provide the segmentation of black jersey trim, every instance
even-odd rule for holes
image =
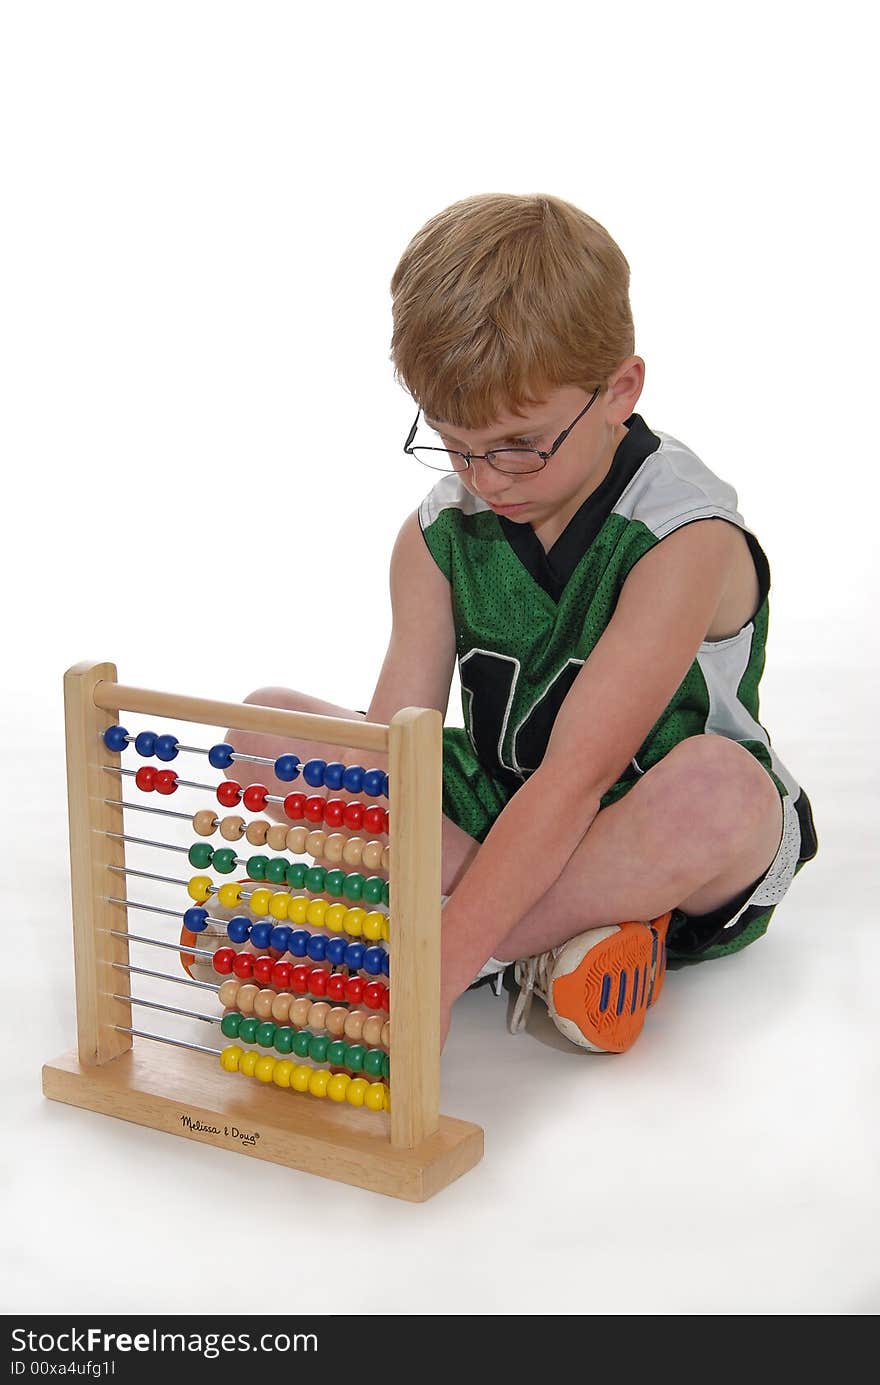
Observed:
[[[613,510],[620,497],[646,459],[661,446],[661,439],[650,430],[640,415],[634,414],[624,422],[628,432],[617,448],[608,474],[577,511],[550,550],[546,553],[531,524],[519,524],[504,516],[497,516],[503,533],[517,557],[532,577],[557,604],[578,564]]]

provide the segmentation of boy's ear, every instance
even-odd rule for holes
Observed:
[[[624,422],[633,413],[643,388],[645,375],[645,361],[637,356],[631,356],[619,364],[609,380],[606,414],[610,421],[616,424]]]

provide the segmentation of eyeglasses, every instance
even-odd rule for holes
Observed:
[[[590,408],[601,390],[599,385],[585,406],[570,425],[556,439],[548,452],[527,448],[502,448],[483,454],[462,453],[450,448],[438,447],[411,446],[417,430],[421,410],[420,408],[404,445],[404,451],[429,468],[446,472],[464,472],[474,458],[486,460],[488,465],[506,474],[526,474],[543,469],[578,422]]]

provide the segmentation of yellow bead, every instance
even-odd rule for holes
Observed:
[[[288,918],[290,922],[298,925],[305,924],[308,907],[310,902],[307,896],[292,896],[288,908]]]
[[[364,1105],[370,1109],[376,1111],[381,1111],[384,1106],[385,1093],[387,1089],[383,1083],[369,1083],[364,1098]]]
[[[330,931],[336,933],[344,931],[345,925],[345,918],[348,911],[346,906],[340,903],[336,903],[328,906],[324,918],[324,926]]]
[[[346,1088],[346,1098],[348,1102],[354,1106],[363,1106],[365,1094],[370,1084],[364,1078],[353,1078]]]
[[[278,1087],[285,1088],[289,1088],[291,1083],[291,1079],[294,1069],[294,1063],[286,1058],[276,1062],[273,1075],[273,1081]]]
[[[372,941],[378,941],[382,936],[382,929],[385,916],[379,911],[373,911],[366,915],[363,925],[363,933],[364,937]]]
[[[262,917],[268,913],[269,905],[272,896],[272,892],[266,888],[260,887],[253,891],[248,902],[250,910],[255,914]]]
[[[311,1071],[308,1085],[308,1089],[311,1094],[318,1097],[322,1097],[326,1096],[331,1074],[326,1069],[316,1069]]]
[[[312,926],[317,927],[323,927],[325,917],[328,907],[327,901],[322,899],[314,899],[309,902],[306,914],[306,922]]]
[[[313,1069],[308,1065],[304,1064],[300,1064],[295,1066],[291,1075],[290,1084],[291,1088],[299,1092],[307,1092],[309,1089],[309,1084]]]
[[[213,882],[208,876],[195,876],[190,879],[187,886],[187,892],[192,899],[199,903],[205,902],[209,897],[213,889]]]
[[[382,932],[381,936],[383,941],[390,941],[390,925],[388,916],[383,916]]]
[[[235,1072],[239,1071],[240,1060],[243,1055],[243,1051],[239,1046],[235,1045],[224,1048],[220,1056],[220,1062],[225,1071],[230,1072]]]
[[[239,882],[227,882],[219,887],[218,894],[218,898],[221,905],[226,908],[234,908],[241,902],[242,886]]]
[[[383,1109],[389,1113],[391,1109],[390,1090],[386,1087],[384,1088],[383,1103]]]
[[[279,920],[284,920],[288,918],[288,913],[290,901],[290,894],[280,891],[272,894],[269,904],[269,912],[272,917]]]
[[[258,1058],[254,1068],[254,1074],[257,1079],[262,1082],[267,1083],[272,1081],[276,1065],[276,1060],[270,1056],[265,1055]]]
[[[345,1100],[346,1096],[346,1090],[352,1079],[346,1074],[334,1074],[327,1085],[327,1094],[330,1099],[337,1102],[341,1102]]]
[[[344,925],[345,931],[349,934],[356,937],[361,936],[363,929],[363,923],[367,916],[366,912],[363,908],[357,907],[347,909]]]
[[[242,1054],[239,1064],[239,1071],[250,1078],[254,1075],[255,1067],[261,1056],[256,1051],[248,1050]]]

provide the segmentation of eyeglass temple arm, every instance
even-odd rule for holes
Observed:
[[[404,445],[404,451],[408,452],[416,433],[418,425],[419,418],[421,414],[421,408],[419,408],[414,422]]]

